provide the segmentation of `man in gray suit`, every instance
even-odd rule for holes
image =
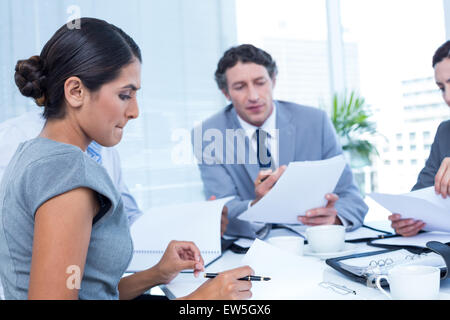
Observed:
[[[231,196],[236,197],[227,203],[229,223],[226,231],[227,235],[264,238],[269,230],[268,226],[239,220],[238,216],[263,197],[273,186],[291,161],[307,161],[328,159],[342,153],[333,127],[326,113],[318,109],[281,101],[274,101],[272,95],[276,80],[277,69],[276,64],[268,53],[251,45],[241,45],[227,50],[219,62],[215,77],[219,88],[232,103],[205,121],[193,130],[192,139],[195,154],[198,162],[207,198],[214,195],[220,198]],[[368,208],[359,194],[350,169],[347,164],[333,194],[324,195],[328,201],[324,208],[312,208],[306,213],[299,213],[298,222],[307,225],[342,224],[350,230],[360,227]]]

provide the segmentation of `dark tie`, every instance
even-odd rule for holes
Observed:
[[[271,168],[272,163],[271,154],[267,146],[267,141],[268,133],[265,131],[261,129],[257,129],[256,131],[257,149],[257,160],[260,167],[261,168],[268,169],[266,168]]]
[[[257,149],[257,159],[260,169],[270,169],[272,164],[271,154],[267,146],[267,141],[268,133],[261,129],[256,129]],[[271,229],[271,223],[267,224],[256,233],[256,238],[265,239],[268,235]]]

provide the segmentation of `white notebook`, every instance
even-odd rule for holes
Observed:
[[[171,240],[187,241],[191,241],[195,243],[201,252],[205,265],[210,263],[221,256],[221,238],[220,233],[221,215],[224,204],[233,198],[230,197],[212,201],[206,201],[153,208],[146,212],[131,226],[130,230],[133,241],[134,251],[133,258],[128,267],[127,272],[135,272],[147,269],[158,263]]]

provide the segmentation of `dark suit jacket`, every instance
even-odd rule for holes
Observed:
[[[435,137],[434,141],[431,147],[430,155],[426,162],[425,166],[419,174],[417,182],[414,186],[412,190],[421,189],[427,187],[434,186],[434,182],[435,176],[444,158],[450,157],[450,119],[441,123],[438,128]]]

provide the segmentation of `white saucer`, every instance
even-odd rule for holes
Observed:
[[[349,255],[355,252],[358,246],[356,244],[350,243],[346,243],[345,242],[344,247],[341,251],[336,252],[322,253],[318,253],[314,252],[310,246],[311,245],[305,244],[303,254],[306,256],[312,256],[317,257],[323,260],[336,257],[342,256]]]

